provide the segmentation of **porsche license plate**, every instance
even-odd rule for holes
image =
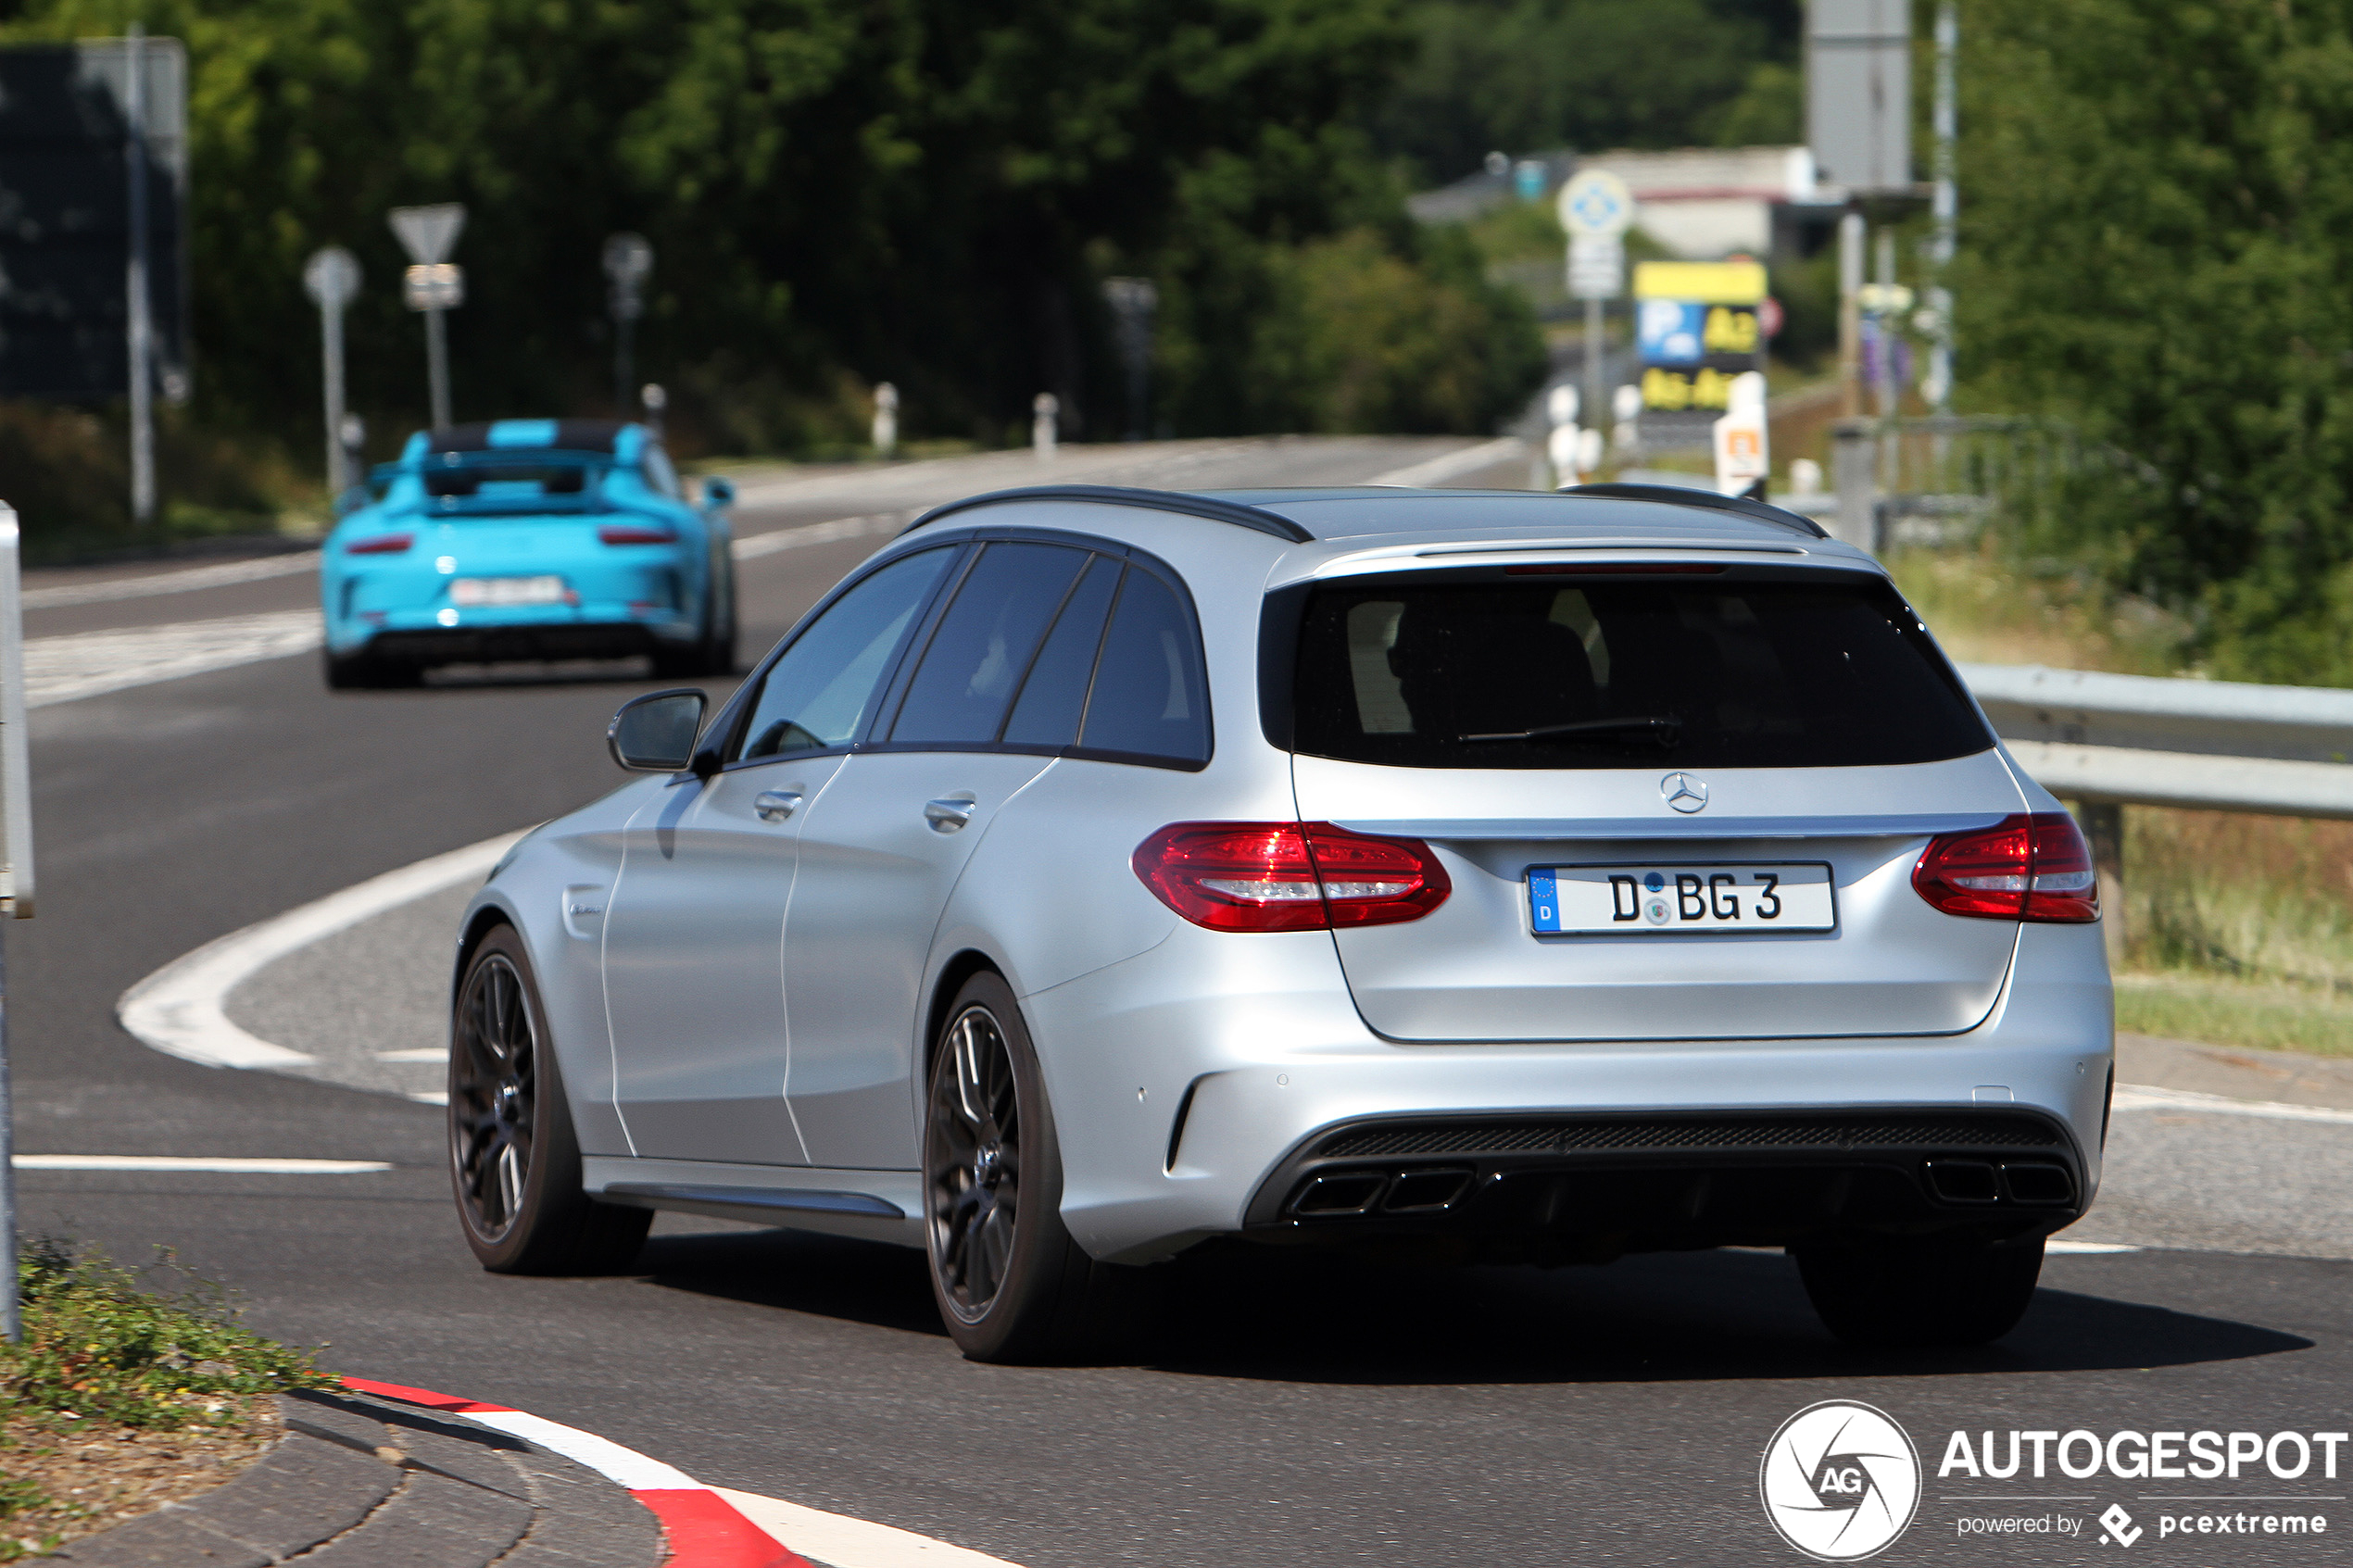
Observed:
[[[565,581],[558,575],[482,578],[455,578],[450,584],[450,602],[460,607],[485,607],[558,604],[565,601]]]
[[[1642,934],[1706,931],[1828,931],[1836,928],[1835,898],[1829,865],[1821,863],[1566,866],[1531,868],[1527,876],[1532,929],[1539,935]]]

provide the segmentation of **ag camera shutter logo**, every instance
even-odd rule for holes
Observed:
[[[1896,1540],[1912,1521],[1921,1495],[1921,1462],[1906,1432],[1885,1412],[1858,1401],[1828,1400],[1805,1408],[1783,1424],[1765,1449],[1759,1471],[1759,1494],[1768,1519],[1785,1541],[1803,1554],[1821,1562],[1846,1562],[1870,1558]]]

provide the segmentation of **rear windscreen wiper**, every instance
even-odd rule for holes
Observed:
[[[1604,719],[1534,728],[1526,731],[1458,735],[1457,742],[1522,741],[1583,734],[1601,734],[1622,732],[1646,732],[1646,737],[1663,747],[1675,745],[1683,727],[1680,719],[1670,716],[1650,716]]]

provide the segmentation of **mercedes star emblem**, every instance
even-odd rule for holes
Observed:
[[[1678,771],[1664,776],[1659,784],[1661,795],[1671,808],[1680,812],[1692,813],[1705,809],[1708,800],[1708,786],[1705,782],[1685,772]]]

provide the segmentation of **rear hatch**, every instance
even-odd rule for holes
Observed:
[[[1931,834],[1991,826],[2027,806],[1950,667],[1889,583],[1869,571],[1807,566],[1614,560],[1336,577],[1277,594],[1268,614],[1299,619],[1289,720],[1301,818],[1432,844],[1453,877],[1452,897],[1424,919],[1334,933],[1354,1003],[1374,1030],[1403,1041],[1646,1040],[1930,1035],[1968,1030],[1990,1013],[2012,960],[2017,924],[1940,913],[1911,887],[1910,871]]]

